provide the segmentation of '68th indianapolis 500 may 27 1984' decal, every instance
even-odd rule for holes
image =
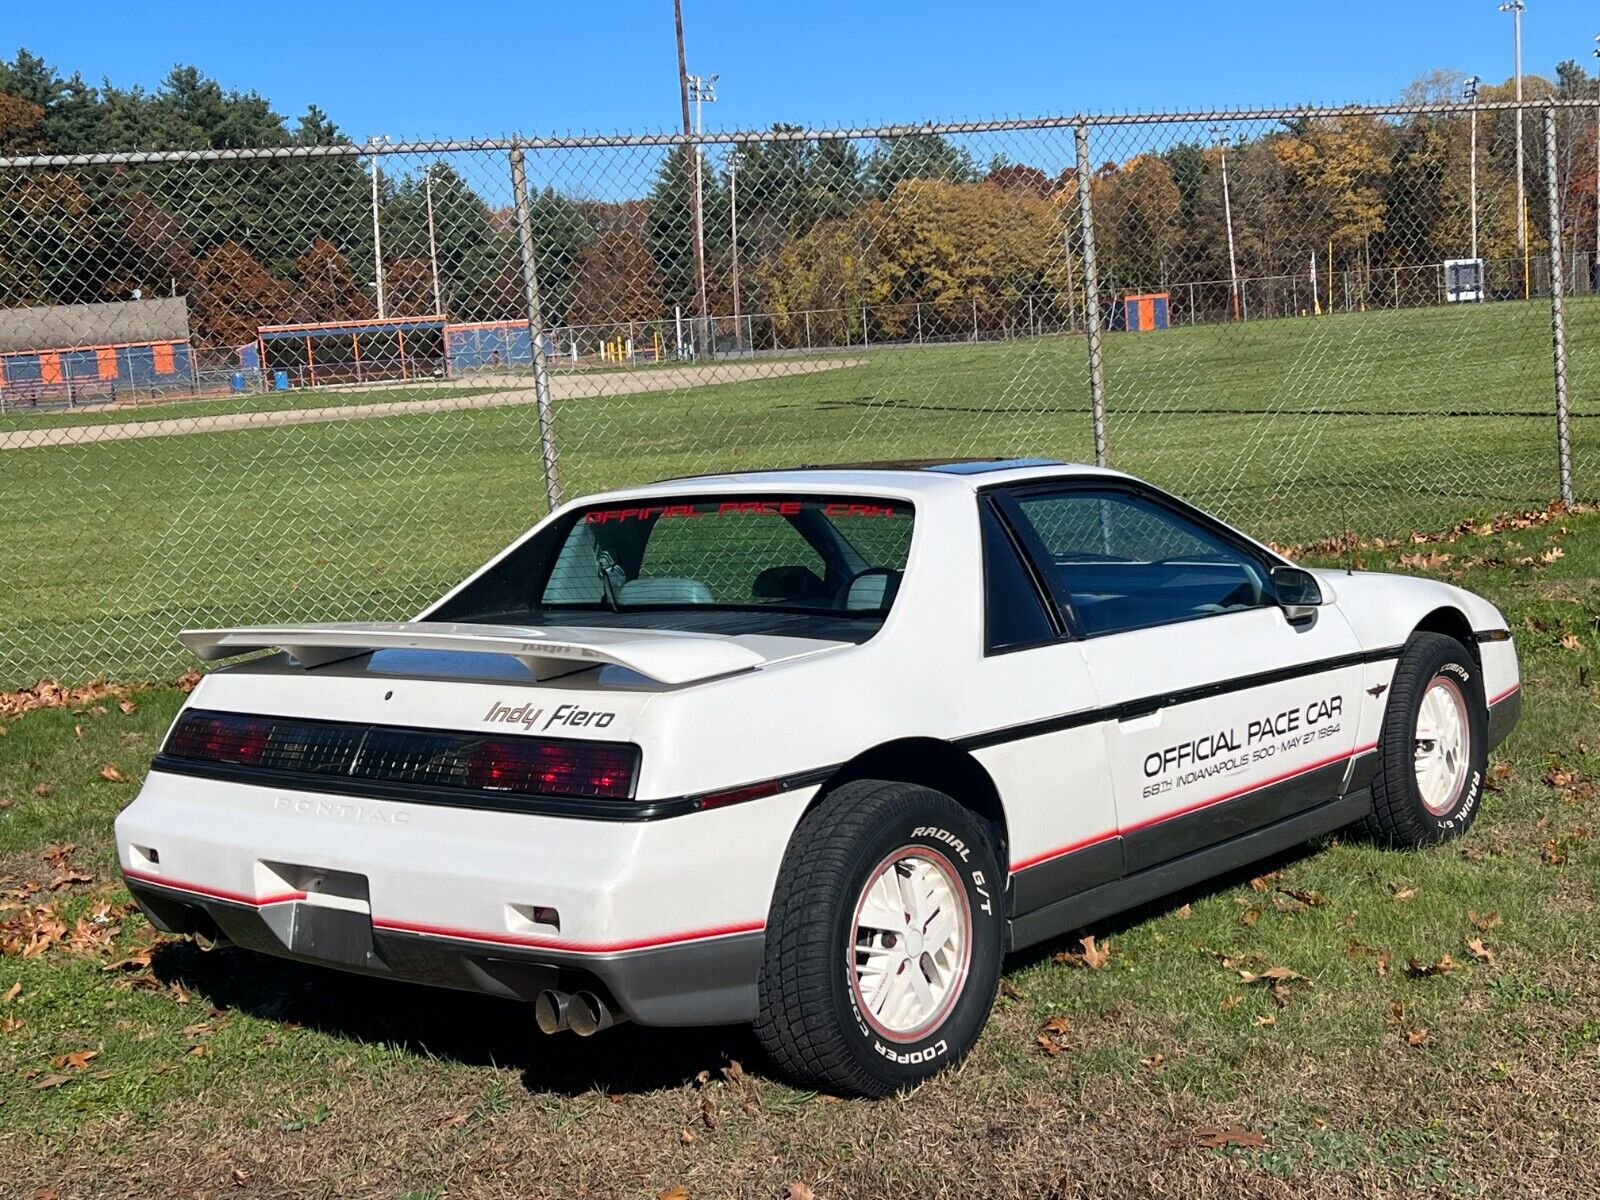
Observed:
[[[1254,764],[1291,752],[1340,732],[1344,698],[1338,694],[1289,707],[1150,752],[1143,760],[1142,770],[1149,783],[1142,794],[1151,796],[1217,776],[1232,775]]]

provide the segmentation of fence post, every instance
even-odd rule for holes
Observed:
[[[1545,108],[1546,161],[1550,252],[1549,259],[1550,290],[1560,499],[1570,505],[1574,497],[1569,424],[1567,358],[1563,301],[1564,283],[1561,244],[1560,191],[1557,172],[1556,124],[1554,106]]]
[[[1108,452],[1105,423],[1105,392],[1102,337],[1097,266],[1095,252],[1088,126],[1080,122],[1074,128],[1078,190],[1083,242],[1086,324],[1094,442],[1096,466],[1108,466]]]
[[[543,350],[543,326],[535,264],[535,249],[523,149],[514,144],[509,153],[527,321],[529,326],[542,464],[548,505],[553,509],[561,503],[557,448],[548,367]]]

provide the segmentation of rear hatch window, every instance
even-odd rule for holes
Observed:
[[[665,503],[599,505],[575,511],[534,537],[430,617],[459,620],[530,620],[536,623],[593,624],[646,624],[634,618],[654,614],[648,625],[661,628],[712,628],[699,618],[715,613],[755,617],[733,623],[747,632],[762,628],[761,613],[875,628],[892,608],[907,562],[914,522],[913,506],[903,501],[842,497],[756,495],[674,499]]]

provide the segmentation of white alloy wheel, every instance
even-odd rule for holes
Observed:
[[[926,846],[908,846],[891,853],[870,873],[855,909],[852,945],[848,948],[850,977],[855,1001],[863,1017],[881,1036],[896,1042],[914,1042],[943,1022],[959,998],[968,973],[972,951],[972,919],[964,888],[953,865],[942,855]]]
[[[1423,805],[1435,817],[1450,813],[1460,798],[1471,765],[1471,730],[1465,699],[1459,686],[1453,679],[1439,674],[1428,684],[1419,709],[1415,732],[1415,778]]]

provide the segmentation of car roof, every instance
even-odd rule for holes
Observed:
[[[970,491],[980,485],[1076,475],[1117,476],[1121,473],[1079,463],[1036,457],[956,458],[836,464],[816,464],[680,477],[662,480],[631,491],[680,493],[698,483],[759,488],[791,488],[799,485],[811,490],[822,488],[844,490],[863,485],[890,486],[910,493],[958,488]]]

